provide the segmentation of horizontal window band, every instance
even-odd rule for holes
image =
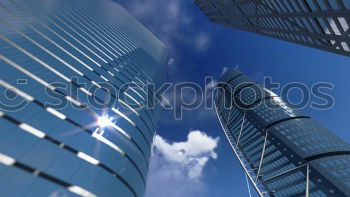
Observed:
[[[19,168],[30,173],[34,173],[35,171],[35,169],[17,161],[15,161],[15,163],[11,166],[14,166]],[[68,183],[67,185],[69,185]]]
[[[144,121],[142,117],[138,115],[138,116],[144,123],[148,129],[148,132],[151,133],[151,129],[148,127],[146,122]],[[99,102],[104,103],[104,101],[97,97],[93,97],[96,98]],[[136,111],[128,105],[127,104],[127,108],[131,111],[134,110],[132,111]],[[67,95],[62,92],[58,90],[54,90],[61,94],[65,96]],[[83,109],[86,108],[88,109],[88,107],[83,105],[79,106]],[[126,103],[125,102],[119,99],[117,100],[122,102],[120,103],[122,104]],[[75,83],[78,87],[79,87],[79,85]],[[112,108],[112,106],[107,106],[110,107]],[[116,96],[113,98],[117,98]],[[102,88],[103,90],[105,89],[103,88]],[[147,112],[146,113],[148,116]],[[74,83],[73,81],[72,83]]]
[[[140,152],[144,159],[145,159],[146,163],[149,163],[149,159],[147,158],[145,154],[142,150],[141,148],[134,139],[131,138],[130,140],[132,141]]]
[[[148,130],[149,133],[151,133],[151,129],[149,128],[147,124],[143,119],[141,116],[138,116],[143,122]],[[93,97],[96,98],[99,102],[104,103],[102,99],[101,101],[101,99],[97,97]],[[58,92],[61,94],[65,96],[67,96],[62,92]],[[87,106],[83,106],[83,105],[80,107],[84,108],[88,108]],[[126,107],[130,110],[132,109],[130,106]],[[77,83],[76,85],[79,87],[79,86]],[[108,106],[112,108],[114,107],[110,106]],[[125,102],[121,102],[122,104]],[[102,89],[104,90],[103,87]],[[55,90],[58,91],[60,90]],[[142,133],[141,130],[140,132]],[[73,81],[72,83],[74,83]],[[114,98],[116,98],[115,96]]]
[[[21,129],[26,131],[31,134],[39,138],[43,138],[47,135],[45,133],[25,123],[22,123],[18,125]]]
[[[33,97],[20,90],[8,83],[0,79],[0,85],[4,87],[8,90],[10,90],[16,94],[14,95],[19,95],[23,98],[29,101],[33,101],[34,99]]]
[[[48,89],[54,90],[55,88],[51,85],[37,76],[20,66],[6,57],[2,55],[0,55],[0,58],[7,63],[13,67],[26,75],[30,77],[34,80],[36,81],[45,87],[50,88]]]
[[[71,82],[71,80],[67,77],[57,70],[53,68],[49,65],[29,52],[7,38],[1,34],[0,33],[0,38],[1,38],[9,44],[14,48],[18,50],[38,63],[58,76],[68,82]],[[27,37],[28,36],[23,36],[23,32],[21,35],[29,40],[33,40]]]
[[[90,44],[97,50],[106,56],[108,59],[113,60],[113,58],[112,57],[108,55],[98,47],[89,40],[90,39],[94,41],[94,42],[98,44],[103,48],[109,53],[113,55],[114,54],[110,51],[103,45],[95,39],[88,33],[80,27],[73,21],[60,12],[56,13],[49,13],[50,15],[54,17],[77,34],[87,42]],[[78,32],[76,31],[80,31],[89,37],[89,39],[86,38]],[[77,28],[75,28],[68,24],[64,21],[65,20],[67,21],[75,26]],[[47,11],[46,13],[48,14]],[[89,49],[91,50],[90,47]],[[62,19],[64,18],[64,20]]]
[[[69,119],[65,119],[69,122],[73,123],[75,122]],[[90,131],[88,132],[93,133],[91,131],[86,129],[85,131]],[[56,112],[56,117],[58,115]],[[64,116],[59,116],[62,118]],[[77,105],[80,106],[80,104]],[[77,125],[76,123],[75,125]],[[74,83],[74,82],[73,81],[73,83]],[[62,93],[62,92],[61,91],[61,93]],[[71,99],[70,98],[70,100],[71,100]],[[76,104],[77,104],[77,103],[76,102]],[[66,117],[65,116],[65,118],[66,118]],[[152,121],[151,120],[151,122],[152,122]],[[146,123],[146,125],[147,125],[147,124]]]
[[[19,126],[21,123],[21,122],[5,114],[1,117]]]
[[[67,187],[71,186],[70,184],[59,179],[54,177],[42,172],[41,172],[37,175],[44,178],[52,182],[54,182],[65,187]]]
[[[129,82],[122,81],[122,80],[116,77],[115,78],[121,82],[121,83],[126,84],[133,81],[131,80],[133,79],[131,79],[121,72],[120,72],[124,77],[130,80]],[[148,113],[145,109],[143,109],[148,117],[151,121],[153,129],[154,127],[155,129],[155,126]],[[130,107],[126,107],[128,108],[135,113],[139,116],[139,114],[132,109],[130,109],[131,107],[129,108]],[[134,98],[131,99],[134,101],[140,106],[140,105],[137,101],[136,102]],[[123,95],[124,93],[127,97],[128,96],[126,92],[123,91]],[[107,71],[108,71],[107,69],[103,68],[101,69],[103,69]],[[118,98],[114,95],[113,94],[114,98]],[[108,64],[110,66],[111,66],[109,62]]]
[[[251,86],[258,85],[256,82],[244,82],[248,85],[245,85],[237,90],[233,93],[233,96],[236,96],[238,94],[244,89]]]
[[[77,126],[79,126],[79,124],[68,118],[59,112],[51,108],[52,109],[43,107],[46,109],[46,110],[57,117],[61,118],[62,119],[67,120],[67,122],[69,122]],[[52,142],[53,143],[61,146],[62,144],[58,141],[54,139],[49,137],[50,136],[44,136],[44,139],[46,139]],[[63,18],[56,14],[56,18],[61,18],[61,19]],[[130,69],[128,70],[125,71],[128,72],[130,75],[131,70]],[[72,29],[76,29],[76,27],[71,25]],[[40,21],[40,19],[41,18],[37,17],[38,19],[35,20]],[[35,100],[34,102],[38,104],[39,102]],[[89,95],[88,92],[84,91],[85,93]],[[87,132],[88,130],[91,134],[90,130],[86,129]],[[32,37],[33,39],[35,38],[29,35],[29,37]],[[133,68],[129,66],[128,66],[128,68]],[[55,35],[60,35],[56,33]],[[63,26],[61,27],[66,27],[64,26]],[[41,28],[40,31],[42,31]],[[62,34],[61,31],[60,34]],[[148,64],[147,67],[149,67]],[[151,123],[153,123],[152,120]],[[147,139],[146,142],[148,142]],[[22,9],[24,10],[23,7]],[[139,129],[138,126],[137,128]],[[66,24],[65,22],[64,24]],[[41,43],[40,41],[39,43]],[[146,67],[145,65],[144,67]],[[78,105],[80,105],[79,103]],[[150,119],[151,121],[151,118]],[[147,124],[146,125],[147,127]]]
[[[37,135],[34,133],[33,135],[39,138],[41,138],[51,142],[52,143],[76,155],[80,152],[71,147],[62,143],[55,139],[45,134],[42,136]],[[133,160],[126,154],[122,156],[126,157],[133,165],[138,172],[144,185],[145,185],[145,178],[141,171]],[[17,125],[22,129],[20,126],[24,124],[27,125],[27,124],[19,122],[19,121],[5,114],[4,114],[3,118],[8,120],[13,123]],[[107,171],[111,171],[113,172],[112,175],[114,176],[118,174],[111,169]],[[104,169],[109,168],[105,165]],[[27,128],[22,128],[25,130],[27,130]],[[34,129],[33,127],[29,126],[29,127]],[[32,133],[31,131],[30,133]],[[126,180],[125,181],[126,183]]]
[[[54,109],[49,107],[47,107],[46,110],[56,116],[63,120],[67,119],[66,118],[66,116]]]
[[[265,129],[268,129],[274,126],[283,122],[290,121],[288,120],[303,119],[310,119],[310,117],[308,116],[294,116],[296,117],[291,117],[282,119],[269,124],[269,125],[266,126]]]
[[[67,182],[57,178],[53,176],[41,171],[37,169],[32,168],[32,167],[21,162],[15,160],[15,159],[8,156],[0,153],[0,162],[3,163],[1,159],[5,158],[10,159],[13,161],[9,166],[15,167],[19,169],[23,170],[33,175],[34,176],[40,177],[63,187],[72,192],[84,197],[96,197],[96,195],[78,186],[73,185]],[[71,190],[71,188],[76,188],[80,190]],[[134,193],[135,197],[137,196],[136,193]],[[83,192],[77,192],[79,191],[85,191]]]
[[[82,87],[76,83],[70,80],[62,74],[51,67],[47,65],[43,62],[37,58],[30,54],[29,57],[33,57],[31,58],[35,60],[35,61],[39,61],[39,63],[50,70],[54,73],[58,75],[67,81],[70,82],[75,85],[79,88]],[[80,104],[79,102],[75,100],[70,97],[66,98],[68,99],[72,102],[78,106],[80,106]],[[16,45],[17,47],[14,48],[21,49],[19,50],[26,54],[28,53],[29,54],[27,51]],[[87,79],[91,82],[91,80],[84,75],[82,76]],[[115,98],[117,98],[116,95],[112,94],[110,95],[114,97]],[[11,41],[6,39],[11,45],[12,43]],[[97,74],[97,72],[95,71],[91,71],[93,72]],[[105,80],[107,79],[103,77],[104,81]],[[89,93],[84,92],[87,94]],[[106,91],[107,90],[103,89],[104,90]],[[153,125],[152,125],[153,127],[155,126]],[[102,76],[101,74],[100,76]]]
[[[150,145],[150,141],[149,143],[145,135],[137,125],[128,117],[117,109],[113,107],[112,106],[112,111],[114,112],[125,119],[128,122],[137,129],[143,138],[149,148]]]
[[[336,156],[345,155],[350,155],[350,151],[336,151],[332,152],[328,152],[315,155],[314,155],[304,158],[304,160],[309,162],[315,160],[320,159],[326,157]]]
[[[149,133],[151,133],[151,129],[147,126],[147,124],[139,114],[139,113],[135,111],[132,107],[126,104],[127,105],[123,105],[125,106],[131,111],[135,113],[139,116],[140,120],[141,118],[142,120],[148,129]],[[93,97],[96,98],[99,102],[103,103],[105,102],[97,97]],[[114,98],[117,99],[117,96],[113,94],[109,94]],[[122,104],[126,103],[120,99],[117,100]],[[144,109],[143,109],[148,117],[150,118],[146,110]],[[105,93],[111,93],[109,92],[103,88],[102,89],[107,92]],[[151,121],[153,128],[155,127],[152,121]],[[114,86],[115,87],[120,91],[121,91],[118,87]],[[112,108],[114,106],[108,106]],[[121,80],[115,77],[117,79],[120,81]],[[79,88],[79,85],[75,83],[76,84]],[[123,94],[125,94],[124,91]],[[74,83],[73,81],[72,83]]]
[[[52,113],[50,112],[52,114],[56,116],[57,117],[62,119],[67,121],[75,125],[76,126],[77,126],[83,130],[86,131],[90,133],[91,133],[93,132],[85,128],[81,125],[68,118],[64,115],[57,111],[51,108],[47,107],[45,107],[45,105],[39,101],[33,98],[32,102],[36,104],[44,109],[49,112],[49,111],[53,111],[53,110],[57,112]],[[58,91],[60,90],[53,90],[60,94],[64,96],[65,96],[65,94],[61,92]],[[11,121],[15,121],[14,119]],[[64,117],[64,119],[63,119],[63,115]],[[50,109],[52,110],[48,110],[49,109]]]
[[[57,111],[53,109],[51,110],[47,110],[51,108],[49,108],[45,107],[45,105],[31,97],[33,102],[34,103],[40,106],[52,114],[59,118],[66,120],[66,121],[71,123],[84,131],[89,132],[87,133],[92,134],[93,132],[88,129],[84,128],[83,126],[72,120],[66,116]],[[62,95],[68,100],[76,104],[78,104],[76,100],[71,97],[68,96],[64,93],[57,89],[52,90]],[[133,142],[141,154],[144,158],[146,162],[146,163],[148,167],[148,162],[149,162],[139,145],[138,144],[137,145],[135,140],[131,141]],[[87,110],[87,112],[88,112],[94,116],[95,116],[95,112],[94,112],[87,107],[79,103],[77,106],[83,109]],[[75,83],[79,88],[79,85],[74,82],[71,83]],[[149,145],[148,141],[146,139],[146,143]],[[23,95],[28,95],[23,92]],[[29,95],[26,97],[30,97]],[[1,82],[0,84],[1,86]]]
[[[237,77],[243,76],[243,74],[239,74],[235,76],[228,81],[224,83],[230,84],[233,80],[239,78]]]
[[[122,74],[123,76],[131,81],[134,81],[131,79],[122,72],[120,72],[121,76]],[[146,84],[145,84],[138,78],[136,77],[138,76],[133,77],[138,80],[142,85],[146,86]],[[144,93],[145,91],[145,94],[147,94],[145,90],[144,91],[141,87],[141,91],[142,89]],[[151,96],[151,93],[149,89],[148,90],[148,91],[150,94]],[[126,83],[128,82],[124,82],[122,83]]]
[[[127,103],[120,99],[118,99],[118,102],[131,111],[143,122],[147,129],[150,136],[154,136],[152,135],[152,131],[149,127],[147,123],[141,115],[140,117],[140,114],[134,109],[129,105]]]
[[[63,13],[58,10],[57,9],[57,13],[60,15],[64,14],[64,18],[67,20],[71,22],[69,18],[75,19],[73,20],[76,22],[72,23],[79,29],[89,36],[89,37],[100,45],[106,50],[113,56],[116,58],[117,58],[122,55],[119,51],[115,49],[116,47],[110,46],[112,45],[110,44],[115,45],[114,42],[112,42],[111,43],[110,38],[108,38],[99,31],[100,29],[97,30],[96,27],[89,23],[87,23],[85,17],[80,17],[82,16],[77,15],[73,12],[70,12],[66,10],[65,9]],[[90,36],[93,35],[101,41],[103,42],[103,45],[92,37]],[[90,32],[91,33],[87,33],[81,28],[83,28]],[[117,55],[114,54],[117,53]],[[84,24],[83,22],[84,20]]]
[[[255,101],[251,104],[248,105],[244,105],[245,110],[246,109],[249,109],[256,104],[264,100],[265,100],[276,97],[278,96],[266,96],[268,97],[261,98]]]

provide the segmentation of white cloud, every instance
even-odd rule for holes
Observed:
[[[205,89],[205,99],[208,100],[210,101],[208,102],[214,102],[215,94],[214,90],[217,86],[218,85],[218,81],[217,81],[213,79],[211,81],[206,84]],[[208,115],[206,114],[211,112],[207,112],[210,110],[206,110],[205,112],[199,114],[202,115]],[[204,101],[207,102],[209,101]],[[210,117],[212,116],[207,116]],[[210,99],[212,100],[209,100]]]
[[[177,35],[178,32],[180,32],[179,26],[183,25],[183,16],[186,16],[186,23],[188,23],[188,15],[181,9],[182,5],[181,0],[171,0],[173,1],[165,0],[144,0],[140,1],[131,1],[127,4],[130,9],[131,13],[135,15],[135,16],[143,21],[154,21],[151,23],[147,24],[147,28],[156,33],[157,37],[161,38],[164,42],[168,42],[171,37]],[[151,11],[156,9],[156,12]]]
[[[215,80],[212,80],[206,84],[205,89],[207,91],[214,89],[217,85],[219,83]]]
[[[195,39],[194,41],[195,47],[199,50],[204,50],[209,46],[210,42],[210,36],[208,34],[201,32],[203,33],[198,34]]]
[[[171,0],[173,1],[168,1],[168,3],[167,10],[168,10],[170,15],[174,18],[179,16],[179,9],[180,11],[179,4],[180,6],[179,1],[175,0]]]
[[[168,62],[168,64],[169,66],[173,64],[174,64],[175,60],[174,58],[170,58]]]
[[[177,196],[186,197],[203,196],[205,191],[206,186],[202,179],[203,175],[203,170],[210,159],[217,159],[217,154],[214,149],[218,146],[219,137],[214,138],[209,136],[203,132],[198,130],[194,130],[189,133],[186,141],[180,142],[170,142],[160,136],[156,135],[154,142],[154,149],[150,165],[150,170],[145,197],[179,197]]]
[[[176,64],[176,62],[174,58],[169,58],[168,63],[168,72],[171,73],[176,73],[177,69]]]
[[[187,2],[183,0],[142,0],[138,1],[128,1],[124,3],[129,11],[141,21],[145,23],[146,27],[149,29],[175,53],[177,52],[173,47],[177,43],[184,43],[188,45],[188,46],[192,46],[196,49],[201,51],[205,50],[208,46],[210,42],[210,38],[207,33],[203,32],[199,33],[193,30],[193,26],[191,13],[188,12],[187,6]]]
[[[218,158],[214,150],[217,146],[219,138],[212,138],[208,136],[204,133],[198,130],[194,130],[196,131],[192,131],[188,134],[187,141],[183,142],[179,142],[171,143],[168,142],[160,136],[156,136],[154,143],[155,147],[160,151],[169,162],[174,162],[182,164],[188,164],[194,159],[203,158],[201,157],[207,158],[211,157],[215,159]]]

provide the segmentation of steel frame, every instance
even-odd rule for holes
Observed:
[[[264,187],[264,183],[285,175],[302,168],[306,168],[306,174],[305,197],[309,197],[310,187],[310,176],[309,178],[310,167],[308,163],[299,166],[281,173],[263,181],[259,178],[264,176],[260,175],[260,171],[263,165],[263,163],[268,134],[268,129],[265,130],[265,135],[263,148],[260,159],[258,170],[256,174],[255,173],[256,169],[252,169],[249,163],[245,157],[243,153],[239,148],[239,139],[242,133],[243,133],[243,129],[246,117],[246,111],[243,112],[243,116],[242,121],[240,128],[239,137],[236,142],[235,140],[226,124],[224,122],[222,117],[218,111],[217,105],[215,102],[215,109],[218,119],[226,137],[235,156],[238,160],[240,164],[243,169],[245,174],[248,178],[250,182],[253,186],[259,196],[262,197],[269,195],[274,191],[269,191]],[[231,111],[230,109],[228,118],[230,117]]]
[[[288,0],[284,1],[278,1],[278,3],[273,3],[269,0],[249,0],[232,2],[219,0],[194,0],[199,8],[215,23],[252,32],[279,39],[319,49],[328,51],[346,56],[350,56],[350,10],[346,8],[342,0],[337,0],[336,2],[340,9],[333,9],[329,1],[323,1],[326,9],[320,7],[319,3],[315,2],[315,8],[311,8],[307,1]],[[339,18],[343,18],[346,24],[341,25]],[[237,22],[230,22],[229,19],[237,19]],[[348,28],[344,30],[342,26],[347,24]],[[221,14],[212,12],[220,10]],[[337,28],[338,33],[332,29]],[[321,23],[325,25],[323,27]]]

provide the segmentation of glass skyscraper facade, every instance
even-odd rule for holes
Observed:
[[[219,83],[215,104],[218,117],[233,151],[245,172],[260,196],[268,195],[281,197],[288,196],[332,196],[337,197],[350,196],[350,145],[300,111],[293,109],[272,92],[262,87],[236,69],[231,69],[224,73]]]
[[[211,21],[215,23],[279,39],[311,47],[336,53],[343,55],[350,56],[350,0],[287,0],[283,1],[273,0],[249,0],[245,1],[231,0],[195,0],[196,4]]]
[[[115,2],[106,0],[35,0],[31,1],[17,0],[2,0],[0,4],[0,159],[0,197],[46,196],[55,197],[67,196],[139,197],[143,195],[149,162],[151,145],[155,132],[157,111],[151,106],[146,108],[146,103],[151,99],[154,92],[163,82],[168,58],[166,47],[140,23]],[[153,89],[146,84],[154,84]]]

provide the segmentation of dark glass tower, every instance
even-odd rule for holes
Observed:
[[[252,32],[287,41],[348,56],[350,56],[350,0],[287,0],[283,1],[275,0],[259,0],[253,1],[249,0],[245,1],[231,0],[195,0],[196,4],[211,21],[215,23],[247,31]]]
[[[310,118],[299,111],[293,109],[272,92],[262,87],[235,69],[229,69],[222,77],[218,85],[219,89],[216,100],[216,108],[218,116],[227,138],[236,156],[255,188],[261,196],[265,195],[282,197],[287,196],[332,196],[337,197],[350,196],[350,145]],[[229,102],[233,103],[232,108]]]
[[[144,191],[150,154],[150,148],[155,130],[156,109],[144,106],[152,97],[153,91],[163,83],[167,61],[166,47],[143,26],[120,6],[112,1],[104,0],[85,1],[81,0],[5,0],[0,2],[0,197],[27,197],[62,196],[141,197]],[[146,84],[155,84],[155,88],[147,88]]]

